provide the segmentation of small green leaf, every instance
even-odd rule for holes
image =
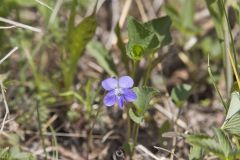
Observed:
[[[223,152],[226,158],[228,157],[230,152],[231,152],[232,148],[228,138],[222,130],[217,128],[214,128],[214,132],[222,149]]]
[[[129,110],[129,115],[132,120],[136,123],[139,124],[142,122],[143,118],[144,117],[140,117],[136,115],[132,109],[131,107]]]
[[[172,89],[171,93],[171,97],[174,102],[175,102],[178,107],[181,107],[183,104],[188,98],[190,94],[191,89],[192,87],[190,85],[186,84],[183,84],[179,85]]]
[[[117,72],[116,67],[111,56],[105,47],[99,42],[95,40],[93,40],[89,42],[87,46],[88,53],[97,60],[98,64],[111,76],[117,76]]]
[[[163,17],[157,18],[143,24],[147,29],[154,33],[155,33],[158,38],[159,42],[159,46],[160,48],[170,43],[172,39],[171,37],[170,30],[171,24],[172,22],[169,16],[165,16]]]
[[[194,145],[193,146],[190,150],[189,156],[189,160],[199,160],[204,158],[204,151],[201,147]]]
[[[231,99],[229,107],[225,121],[229,119],[238,112],[240,111],[240,96],[239,92],[236,92],[236,91],[231,94]]]
[[[224,157],[225,157],[221,147],[213,138],[208,137],[204,135],[187,135],[186,138],[187,142],[191,144],[192,145],[194,145],[198,146],[207,151],[214,153],[214,154],[219,156],[223,158]]]
[[[134,60],[138,60],[142,58],[144,55],[153,53],[157,51],[158,49],[171,42],[171,36],[169,31],[171,23],[171,19],[167,16],[159,18],[155,19],[154,19],[146,23],[141,23],[132,17],[128,17],[128,34],[129,40],[127,48],[127,55]]]
[[[135,92],[137,96],[137,100],[133,102],[135,103],[134,104],[137,110],[137,114],[139,115],[143,115],[144,113],[149,107],[150,99],[151,101],[152,97],[158,93],[159,93],[156,89],[149,87],[136,87],[132,89],[135,91]]]
[[[222,129],[227,132],[234,135],[240,136],[240,113],[237,113],[234,115],[229,119],[224,122]]]
[[[134,45],[132,48],[132,50],[130,52],[131,57],[134,57],[135,60],[139,60],[143,57],[144,49],[139,45]]]

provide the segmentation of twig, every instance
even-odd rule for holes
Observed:
[[[1,17],[0,16],[0,21],[6,23],[11,24],[15,26],[23,28],[28,29],[35,32],[42,32],[41,29],[37,28],[27,25],[17,22],[11,20]]]
[[[5,109],[5,113],[2,123],[0,132],[3,132],[4,127],[6,123],[6,120],[9,114],[9,110],[5,94],[5,90],[4,87],[3,82],[5,79],[5,77],[0,77],[1,78],[0,81],[1,91],[3,99]],[[0,64],[5,60],[13,53],[19,48],[17,47],[14,48],[4,57],[0,60]]]
[[[138,8],[143,22],[145,22],[149,19],[148,18],[146,14],[141,0],[137,0],[135,1],[136,3]]]
[[[0,132],[4,132],[3,131],[5,124],[7,118],[9,114],[9,110],[8,105],[6,99],[5,92],[4,94],[5,91],[3,83],[3,81],[0,81],[1,91],[2,95],[5,108],[5,113],[2,123]]]
[[[167,159],[162,157],[160,158],[156,156],[150,151],[145,147],[142,145],[138,144],[136,147],[136,150],[140,151],[138,152],[143,152],[153,159],[156,160],[167,160]]]
[[[58,0],[56,3],[56,4],[51,15],[49,20],[49,24],[52,24],[56,18],[58,12],[63,2],[63,0]]]
[[[14,48],[4,57],[0,60],[0,64],[5,60],[13,53],[19,48],[17,47]]]
[[[45,3],[39,0],[34,0],[37,2],[43,6],[44,6],[49,9],[52,10],[53,10],[52,7],[51,7]]]
[[[16,26],[12,25],[10,26],[0,26],[0,29],[9,29],[16,28]]]
[[[124,5],[122,13],[120,17],[119,24],[120,28],[122,28],[126,19],[128,13],[132,2],[132,0],[126,0]]]
[[[154,146],[155,149],[164,151],[169,153],[178,159],[179,159],[176,154],[175,154],[168,150],[164,148],[156,146]]]

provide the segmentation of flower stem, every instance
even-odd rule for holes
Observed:
[[[138,124],[134,123],[134,131],[133,135],[134,133],[133,138],[133,148],[130,155],[130,158],[131,160],[135,151],[135,147],[137,143],[138,136],[140,125],[141,124]]]
[[[131,135],[131,120],[128,113],[129,113],[129,107],[125,107],[128,108],[126,110],[127,114],[126,112],[127,116],[127,142],[129,143]]]
[[[145,74],[143,81],[143,85],[147,85],[147,83],[150,77],[152,65],[153,60],[153,56],[151,53],[148,59],[148,64]]]

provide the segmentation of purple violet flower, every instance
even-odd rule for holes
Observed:
[[[123,109],[124,102],[132,102],[136,100],[137,96],[131,88],[132,88],[134,83],[132,78],[128,76],[123,76],[118,79],[118,80],[114,78],[108,78],[102,81],[102,87],[108,92],[104,98],[104,104],[107,106],[113,106],[117,101],[120,108]]]

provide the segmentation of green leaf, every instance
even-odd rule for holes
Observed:
[[[128,34],[129,40],[127,48],[127,55],[134,60],[140,60],[144,55],[153,53],[157,51],[157,49],[158,49],[171,42],[171,36],[169,31],[171,23],[171,19],[167,16],[159,18],[155,19],[154,19],[146,23],[141,23],[132,17],[128,17]]]
[[[214,132],[222,149],[223,152],[226,158],[228,157],[230,152],[231,152],[232,148],[232,147],[228,138],[222,130],[217,128],[214,128]]]
[[[131,107],[129,110],[129,115],[130,117],[135,123],[140,124],[142,122],[143,118],[141,115],[141,117],[136,115],[132,109]]]
[[[204,135],[187,135],[186,138],[187,142],[191,144],[191,145],[195,145],[198,146],[207,151],[214,153],[214,154],[219,156],[223,158],[224,156],[224,154],[220,145],[217,143],[216,142],[213,138],[208,137]]]
[[[204,158],[204,151],[201,147],[194,145],[193,146],[190,150],[189,156],[189,160],[199,160]]]
[[[224,122],[222,129],[227,132],[234,135],[240,136],[240,113],[237,113],[234,115],[229,119]]]
[[[156,89],[149,87],[145,87],[146,86],[142,87],[136,87],[132,89],[135,91],[135,92],[137,96],[137,100],[133,102],[136,108],[138,116],[139,115],[143,115],[145,112],[149,107],[150,100],[154,97],[153,96],[157,94],[158,93],[159,93]]]
[[[95,40],[93,40],[89,42],[87,46],[88,53],[97,60],[98,64],[111,76],[117,76],[117,72],[116,67],[111,56],[105,47],[99,42]]]
[[[71,85],[75,71],[76,71],[78,59],[83,55],[83,52],[87,44],[92,38],[94,36],[97,24],[95,15],[90,15],[83,20],[76,26],[69,31],[68,43],[68,47],[70,51],[70,55],[69,58],[64,66],[65,72],[63,73],[65,73],[64,77],[66,78],[65,81],[67,87],[69,87]]]
[[[219,38],[223,39],[224,37],[223,27],[224,17],[224,12],[221,8],[221,5],[219,0],[205,0],[209,11],[211,16],[212,16],[213,20],[215,25],[214,24],[218,37]]]
[[[190,85],[186,84],[183,84],[179,85],[172,89],[171,93],[171,97],[174,102],[175,102],[178,107],[181,107],[183,104],[188,98],[190,94],[191,89],[192,87]]]
[[[231,99],[229,107],[226,118],[225,117],[225,121],[229,119],[238,112],[240,111],[240,96],[239,92],[236,92],[236,91],[231,94]]]
[[[169,29],[170,30],[171,23],[172,23],[170,18],[169,16],[165,16],[163,17],[157,18],[143,24],[147,29],[154,33],[155,33],[158,38],[159,42],[159,48],[160,48],[170,43],[172,39],[171,36]]]

